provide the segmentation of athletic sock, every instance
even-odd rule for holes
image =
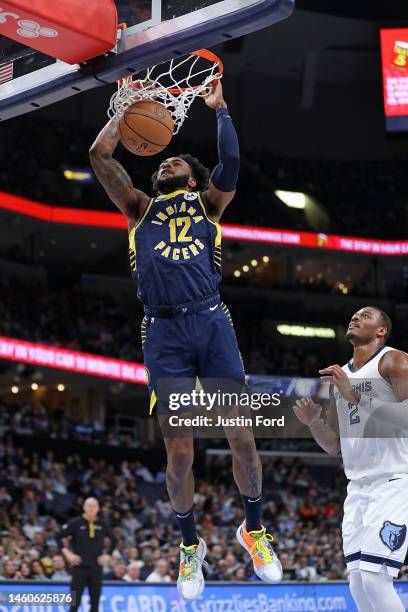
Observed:
[[[182,542],[185,547],[194,545],[200,543],[196,532],[196,528],[194,514],[192,507],[188,513],[178,513],[174,511],[176,521],[182,535]]]
[[[247,532],[258,531],[262,529],[262,522],[261,524],[262,516],[263,504],[262,495],[256,498],[246,497],[248,496],[241,495],[242,500],[243,504],[246,523],[245,527]]]

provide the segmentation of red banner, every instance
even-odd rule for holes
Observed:
[[[83,374],[147,385],[145,369],[143,364],[134,363],[66,349],[0,336],[0,359],[4,359],[75,372]]]
[[[222,224],[222,234],[224,239],[261,243],[265,243],[290,246],[342,251],[375,255],[408,255],[408,240],[380,240],[319,233],[241,225]],[[0,209],[8,210],[47,222],[119,229],[127,230],[127,222],[125,216],[119,213],[49,206],[3,192],[0,192]]]
[[[385,113],[387,117],[408,115],[408,28],[399,28],[397,29],[381,29],[381,44],[382,60],[383,80]]]

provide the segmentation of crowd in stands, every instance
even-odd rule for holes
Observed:
[[[164,486],[164,468],[153,474],[148,467],[137,462],[111,465],[105,460],[84,460],[76,453],[58,462],[51,451],[29,453],[18,447],[8,437],[0,445],[0,578],[8,579],[69,580],[69,569],[58,547],[57,535],[62,524],[69,518],[79,514],[83,500],[89,496],[96,496],[101,502],[101,516],[110,523],[117,540],[110,562],[104,570],[105,580],[166,582],[177,579],[179,537]],[[309,468],[298,460],[274,460],[264,461],[265,523],[274,535],[284,570],[284,579],[305,581],[339,579],[345,576],[340,529],[344,483],[337,468]],[[195,498],[198,526],[209,547],[207,579],[221,581],[256,579],[248,557],[235,539],[235,529],[243,517],[240,499],[233,481],[229,460],[217,457],[208,469],[208,475],[198,479]],[[408,565],[403,570],[403,578],[408,579]]]
[[[114,446],[131,447],[136,445],[135,438],[121,433],[106,423],[102,423],[97,420],[90,422],[88,418],[77,411],[69,409],[66,402],[62,401],[51,407],[47,399],[32,401],[27,398],[23,400],[7,401],[3,398],[0,402],[0,432],[9,433],[24,437],[46,435],[48,440],[73,440],[81,442]]]
[[[224,221],[293,229],[324,231],[339,234],[393,239],[404,239],[406,231],[399,221],[406,218],[404,199],[408,189],[405,159],[363,162],[359,161],[347,162],[296,159],[277,157],[266,151],[242,151],[240,181],[234,206],[227,209]],[[20,117],[2,127],[2,149],[0,153],[0,182],[2,190],[54,205],[111,210],[112,205],[98,184],[78,184],[67,181],[63,174],[64,167],[89,168],[88,150],[95,137],[95,131],[76,124],[74,130],[67,124],[56,123],[51,126],[29,115]],[[303,212],[288,208],[273,195],[276,189],[303,191],[317,199],[326,214],[325,220],[313,224]],[[135,164],[132,156],[119,146],[117,155],[129,172],[135,185],[149,193],[151,189],[150,178],[157,164],[157,159],[144,159],[143,164]],[[180,147],[192,151],[211,168],[216,162],[216,149],[202,144],[177,142],[177,150],[168,149],[168,154],[176,154]],[[28,139],[30,146],[25,146]]]

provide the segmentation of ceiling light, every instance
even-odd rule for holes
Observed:
[[[60,393],[61,392],[65,391],[65,385],[63,384],[58,384],[57,389]]]
[[[307,197],[305,193],[299,192],[286,191],[280,190],[276,190],[274,193],[281,201],[289,207],[297,209],[305,209],[307,202]]]
[[[234,273],[234,277],[239,278],[241,276],[241,272],[239,270],[235,270]]]
[[[269,263],[270,259],[269,256],[263,256],[262,261],[265,263]]]
[[[331,339],[336,337],[335,329],[331,328],[323,327],[317,327],[302,325],[279,324],[276,328],[278,332],[282,335],[288,336],[316,338],[320,338]]]
[[[19,393],[19,387],[17,386],[13,386],[11,387],[11,391],[14,395],[15,394]]]
[[[250,268],[249,267],[248,265],[244,265],[242,268],[242,269],[244,272],[248,272]]]
[[[39,386],[38,384],[34,382],[34,383],[31,384],[31,389],[34,391],[38,390]]]

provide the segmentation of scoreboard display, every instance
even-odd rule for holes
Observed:
[[[396,29],[381,29],[381,49],[385,114],[387,130],[391,132],[395,132],[408,131],[408,28],[400,28]]]

